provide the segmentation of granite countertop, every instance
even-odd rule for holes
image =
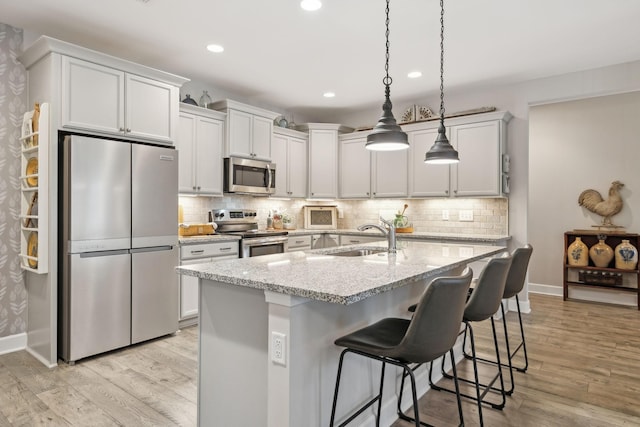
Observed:
[[[398,245],[398,251],[396,255],[383,252],[367,256],[347,257],[331,255],[337,252],[361,248],[378,248],[386,251],[386,247],[376,242],[364,245],[355,245],[280,254],[183,266],[176,269],[181,274],[234,285],[266,290],[315,300],[348,305],[375,295],[421,279],[427,279],[474,261],[497,254],[505,250],[504,246],[489,246],[470,244],[438,243],[411,241],[401,241]]]
[[[236,235],[222,234],[213,234],[211,235],[183,236],[179,236],[179,244],[182,245],[194,244],[203,243],[213,243],[234,241],[238,241],[242,238]]]
[[[402,240],[443,240],[452,241],[475,242],[485,242],[489,243],[509,241],[512,237],[508,235],[496,235],[458,234],[427,232],[414,232],[412,233],[397,233],[397,239]],[[323,234],[351,235],[372,236],[380,236],[381,240],[387,239],[379,231],[375,230],[360,231],[356,229],[313,230],[305,229],[297,229],[293,230],[288,230],[290,236],[302,235]]]

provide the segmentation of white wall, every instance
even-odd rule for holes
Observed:
[[[530,164],[541,166],[530,175],[529,190],[531,203],[529,207],[529,230],[545,230],[545,233],[530,233],[530,241],[538,251],[536,264],[532,266],[530,274],[539,283],[562,285],[563,246],[562,233],[575,229],[595,229],[591,226],[601,223],[601,217],[578,205],[577,200],[580,193],[587,188],[597,189],[606,200],[610,183],[618,179],[626,185],[621,191],[624,207],[620,214],[613,217],[613,223],[625,227],[628,232],[640,232],[640,175],[637,170],[640,153],[640,92],[613,95],[531,107],[530,113]]]

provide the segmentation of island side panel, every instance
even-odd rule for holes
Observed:
[[[199,345],[198,426],[223,427],[239,425],[254,426],[266,425],[267,412],[268,310],[263,291],[200,279],[199,284],[200,300]]]
[[[269,360],[269,386],[268,427],[299,426],[327,426],[329,421],[339,358],[342,348],[335,346],[334,342],[338,337],[387,317],[398,317],[409,318],[408,306],[415,303],[431,279],[429,279],[371,297],[367,299],[347,306],[325,302],[308,300],[270,292],[265,292],[269,308],[269,336],[273,331],[287,335],[286,367]],[[349,354],[345,360],[337,411],[337,420],[343,419],[347,413],[377,392],[380,378],[380,363]],[[386,425],[391,424],[397,417],[395,410],[396,400],[396,369],[389,366],[386,371],[382,421]],[[375,412],[371,409],[360,416],[360,420],[373,420]],[[423,394],[428,388],[427,380],[424,376],[419,388]]]

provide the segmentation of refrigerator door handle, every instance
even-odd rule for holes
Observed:
[[[88,252],[80,253],[80,258],[86,258],[101,257],[110,256],[121,255],[125,255],[129,253],[129,250],[125,249],[123,250],[102,251],[92,252]]]
[[[130,249],[130,253],[134,254],[135,253],[142,253],[151,252],[166,251],[173,250],[174,246],[170,245],[167,245],[163,246],[150,247],[142,248],[134,248]]]

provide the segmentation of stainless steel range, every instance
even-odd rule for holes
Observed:
[[[256,210],[240,209],[233,210],[221,209],[211,211],[212,220],[218,225],[216,232],[220,233],[238,235],[242,237],[240,244],[240,255],[242,258],[279,253],[287,252],[288,232],[281,230],[260,230],[258,227],[258,220]]]

